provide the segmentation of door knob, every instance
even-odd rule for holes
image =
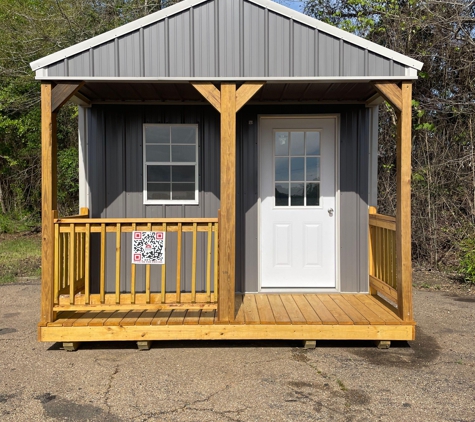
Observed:
[[[334,212],[334,209],[333,208],[329,208],[328,211],[329,216],[332,217]]]

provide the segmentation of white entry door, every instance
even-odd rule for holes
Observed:
[[[269,118],[261,117],[260,122],[260,229],[259,237],[260,259],[260,284],[262,289],[295,289],[336,288],[335,234],[336,230],[335,194],[336,184],[336,117]]]

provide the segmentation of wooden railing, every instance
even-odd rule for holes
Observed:
[[[73,310],[90,309],[101,310],[114,309],[125,304],[129,309],[138,308],[148,308],[184,307],[191,308],[216,307],[218,296],[218,271],[219,225],[218,218],[200,218],[160,219],[130,218],[94,219],[88,218],[87,209],[83,209],[79,215],[54,220],[55,236],[54,307],[55,311],[63,309]],[[139,280],[137,269],[139,265],[131,263],[131,256],[125,255],[125,245],[131,241],[133,231],[162,231],[166,233],[177,233],[173,240],[177,248],[171,248],[169,236],[165,236],[165,264],[152,266],[159,267],[156,274],[152,277],[151,264],[144,265],[144,280]],[[187,240],[191,250],[191,270],[187,280],[184,279],[185,249],[184,245]],[[205,287],[197,291],[198,246],[201,245],[201,285]],[[176,262],[171,271],[167,271],[167,262],[169,258]],[[167,272],[174,272],[174,281],[167,280]],[[140,281],[144,288],[137,289]],[[191,288],[185,289],[186,281]],[[130,265],[129,272],[123,270]],[[154,289],[152,283],[159,287]]]
[[[370,208],[369,221],[369,275],[370,289],[372,293],[379,293],[393,302],[398,303],[398,298],[396,272],[396,219],[393,217],[377,214],[375,208]]]

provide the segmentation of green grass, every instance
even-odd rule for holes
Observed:
[[[16,235],[0,235],[0,284],[12,283],[15,282],[17,277],[38,276],[41,274],[40,264],[41,266],[41,236],[28,234],[29,235],[18,234]]]

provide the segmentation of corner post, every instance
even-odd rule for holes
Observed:
[[[234,322],[235,298],[235,270],[236,218],[236,85],[232,83],[221,83],[221,128],[220,141],[221,145],[220,160],[221,171],[220,180],[220,206],[221,210],[219,252],[219,286],[218,309],[218,321],[223,322]]]
[[[53,294],[54,264],[54,212],[57,208],[57,114],[53,110],[53,88],[52,84],[46,83],[42,83],[41,88],[41,129],[42,151],[42,280],[41,287],[41,312],[40,325],[45,325],[49,322],[53,322]]]
[[[397,128],[397,202],[396,225],[397,273],[398,307],[400,318],[406,321],[413,321],[412,288],[411,234],[411,161],[412,139],[411,131],[412,121],[412,84],[409,82],[403,82],[401,86],[402,102],[401,107],[401,111],[398,115]]]

